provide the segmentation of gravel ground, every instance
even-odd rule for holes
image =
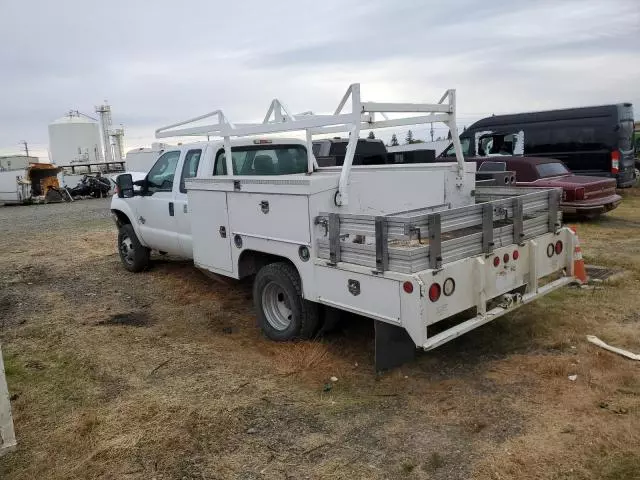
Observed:
[[[111,213],[109,209],[111,198],[93,199],[79,200],[68,203],[43,204],[19,206],[8,206],[0,207],[0,225],[2,225],[2,235],[19,236],[62,229],[71,229],[81,228],[83,224],[95,224],[95,222],[103,222],[107,225],[111,218]]]

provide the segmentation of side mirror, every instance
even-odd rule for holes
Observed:
[[[134,188],[133,184],[132,175],[127,173],[118,175],[116,182],[118,193],[118,198],[129,198],[134,196]]]

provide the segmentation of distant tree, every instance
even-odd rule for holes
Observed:
[[[414,139],[413,134],[411,130],[408,130],[405,140],[407,144],[412,144],[414,143]]]
[[[443,140],[441,136],[438,136],[436,139],[436,141],[440,141]]]
[[[399,144],[396,134],[394,132],[391,137],[391,141],[390,145],[393,146],[398,146]]]
[[[453,139],[452,138],[452,135],[450,129],[447,136],[448,141],[449,140]]]
[[[463,132],[466,131],[467,127],[465,126],[463,126]]]
[[[376,138],[374,132],[372,131],[370,131],[367,137],[369,139],[374,139]]]

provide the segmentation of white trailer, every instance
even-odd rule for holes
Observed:
[[[0,204],[22,204],[30,198],[31,182],[28,180],[27,169],[0,171]]]
[[[6,382],[4,366],[2,354],[2,350],[0,347],[0,456],[14,450],[17,444],[14,429],[11,411],[10,398]]]
[[[359,84],[352,84],[333,115],[293,114],[277,99],[273,101],[262,124],[232,124],[220,110],[156,130],[157,138],[192,135],[222,136],[220,141],[183,145],[166,151],[141,183],[137,194],[124,176],[111,206],[120,229],[119,250],[124,266],[133,272],[147,268],[149,249],[173,252],[193,259],[196,266],[208,272],[238,279],[254,275],[254,301],[262,331],[273,340],[313,337],[320,327],[319,306],[360,314],[375,320],[377,369],[391,368],[413,356],[417,348],[432,349],[572,281],[574,236],[570,230],[561,226],[557,190],[475,187],[475,163],[464,163],[455,121],[455,91],[449,89],[436,104],[377,103],[361,101]],[[415,165],[351,166],[360,130],[441,121],[450,128],[457,162]],[[350,139],[342,167],[318,168],[312,152],[312,135],[349,131]],[[249,137],[304,130],[305,140]],[[211,116],[218,121],[212,125],[191,126]],[[443,321],[462,316],[458,323],[444,327]],[[351,113],[342,113],[350,103]]]
[[[127,172],[148,172],[159,157],[167,147],[167,145],[155,141],[150,148],[140,148],[131,150],[126,153],[125,162],[125,168]]]

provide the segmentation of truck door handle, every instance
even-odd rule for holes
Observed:
[[[170,216],[174,216],[174,202],[169,202],[169,214]]]

